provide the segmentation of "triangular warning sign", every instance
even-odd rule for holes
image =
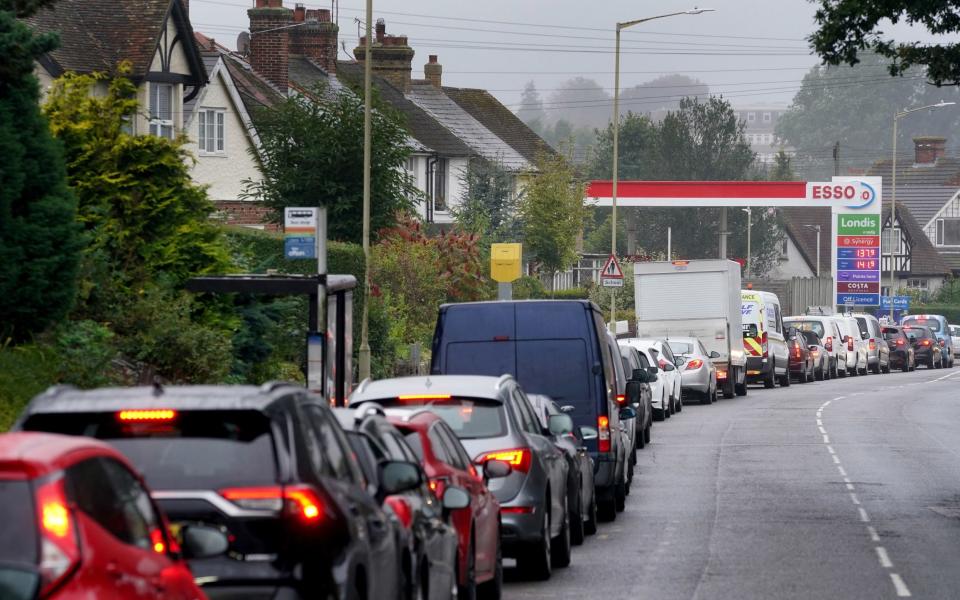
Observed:
[[[623,272],[618,261],[617,260],[615,255],[611,254],[604,265],[601,271],[601,278],[606,279],[623,279],[624,277]]]

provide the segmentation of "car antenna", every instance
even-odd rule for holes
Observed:
[[[152,383],[153,391],[153,395],[156,397],[163,395],[164,389],[159,376],[155,376],[153,379],[153,385]]]

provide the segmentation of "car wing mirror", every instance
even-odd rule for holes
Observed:
[[[721,356],[720,353],[715,350],[710,352],[708,356],[708,357],[712,359],[718,358]]]
[[[560,408],[561,412],[568,414],[574,411],[575,410],[575,406],[571,405],[565,405],[561,407]]]
[[[632,419],[637,417],[637,411],[632,407],[628,406],[620,409],[619,414],[619,418],[622,420],[627,420]]]
[[[548,430],[551,435],[559,436],[569,434],[574,431],[574,424],[572,418],[566,414],[559,414],[557,415],[550,415],[548,421]]]
[[[180,545],[184,558],[191,559],[211,558],[225,554],[229,547],[229,540],[226,533],[218,528],[206,525],[192,524],[183,527],[180,531]]]
[[[449,511],[466,508],[470,506],[470,496],[464,489],[454,486],[450,486],[445,489],[442,499],[442,506],[444,510]]]
[[[670,372],[675,370],[676,368],[674,365],[669,362],[665,362],[664,367],[663,367],[665,371]]]
[[[581,436],[584,441],[596,440],[598,437],[598,433],[597,429],[592,427],[586,426],[581,426],[580,428]]]
[[[417,463],[403,461],[389,460],[383,462],[379,465],[380,475],[380,492],[384,497],[414,489],[420,486],[424,480],[421,468]]]
[[[646,368],[648,373],[653,376],[651,380],[651,381],[655,380],[658,375],[659,371],[657,366],[649,366]]]
[[[646,370],[641,368],[642,369],[633,369],[631,379],[643,383],[649,383],[649,375]]]
[[[485,478],[489,480],[506,477],[512,472],[511,466],[506,462],[498,460],[487,460],[483,466],[483,473]]]

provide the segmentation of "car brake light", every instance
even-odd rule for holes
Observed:
[[[415,395],[401,395],[397,397],[397,401],[418,401],[441,400],[450,400],[452,395],[446,394],[417,394]]]
[[[490,452],[482,455],[476,462],[482,464],[489,460],[497,460],[509,464],[513,471],[528,472],[532,459],[532,454],[529,448],[519,448]]]
[[[515,506],[513,507],[501,507],[500,510],[501,514],[533,514],[537,511],[535,506]]]
[[[79,565],[80,554],[76,528],[66,497],[63,476],[41,486],[37,489],[36,500],[41,532],[41,554],[39,568],[42,584],[41,595],[45,597],[66,579]]]
[[[688,362],[686,366],[686,370],[695,370],[701,368],[704,362],[700,359],[693,359]]]
[[[264,487],[230,488],[220,490],[220,495],[242,508],[253,510],[268,510],[275,511],[286,510],[289,514],[297,516],[306,522],[318,522],[324,515],[324,509],[323,504],[314,489],[308,486],[268,486]]]
[[[826,349],[829,353],[833,351],[833,338],[832,336],[828,336],[825,341],[824,345],[825,351]]]
[[[794,357],[799,360],[801,357],[801,349],[800,344],[796,341],[794,341]]]
[[[610,452],[611,448],[609,421],[608,417],[602,415],[598,417],[598,452]]]
[[[903,339],[904,338],[898,338],[896,341],[896,345],[899,346],[903,346],[905,343]]]
[[[391,508],[398,519],[405,529],[409,529],[411,525],[413,516],[411,508],[407,500],[400,496],[390,496],[385,499],[385,503]]]
[[[617,404],[623,406],[626,402],[626,398],[625,394],[617,394],[616,396],[616,400]]]
[[[876,350],[877,344],[876,346],[876,341],[874,338],[870,338],[869,341],[869,348],[871,351]]]
[[[849,351],[853,351],[854,349],[854,341],[852,336],[847,336],[847,350]]]
[[[155,553],[160,554],[164,554],[166,550],[166,544],[162,532],[159,528],[154,527],[150,531],[149,535],[151,543],[151,546]]]
[[[819,355],[819,351],[817,350],[812,350],[811,353],[814,358],[817,358]]]
[[[920,342],[922,346],[930,346],[931,344],[930,340],[928,339],[924,339]]]
[[[719,380],[723,380],[727,379],[727,370],[725,369],[719,369],[718,367],[717,372],[717,379]]]
[[[162,422],[171,421],[175,419],[177,415],[177,411],[170,409],[134,409],[132,410],[122,410],[117,413],[118,419],[122,422]]]
[[[431,491],[438,499],[442,500],[443,495],[445,491],[446,485],[446,478],[430,478],[428,481],[428,486]]]

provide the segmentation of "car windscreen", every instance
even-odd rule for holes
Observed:
[[[225,410],[221,411],[178,411],[168,420],[123,421],[119,414],[113,412],[93,413],[61,413],[33,414],[25,423],[24,428],[28,430],[86,436],[108,441],[131,460],[144,475],[150,487],[156,490],[189,489],[212,489],[260,485],[277,482],[276,461],[269,418],[260,412],[247,410]]]
[[[462,397],[440,398],[420,398],[413,396],[398,398],[377,399],[377,403],[384,407],[424,407],[444,420],[460,439],[469,439],[498,437],[506,435],[505,409],[502,403],[496,401]]]
[[[813,332],[820,338],[824,338],[824,328],[822,323],[816,320],[804,321],[796,321],[792,320],[784,323],[786,326],[798,329],[804,332]]]
[[[29,482],[22,480],[12,480],[0,479],[0,552],[0,598],[19,597],[14,594],[8,596],[4,594],[4,564],[31,566],[35,565],[38,557],[38,544],[34,502]],[[9,576],[14,579],[18,573],[14,573]]]
[[[941,325],[939,320],[935,319],[927,319],[915,317],[908,317],[903,320],[903,324],[909,324],[915,326],[922,326],[929,327],[933,331],[938,333],[941,329]]]
[[[668,344],[671,350],[675,354],[684,354],[688,355],[694,353],[694,344],[689,342],[671,341],[668,340]]]

